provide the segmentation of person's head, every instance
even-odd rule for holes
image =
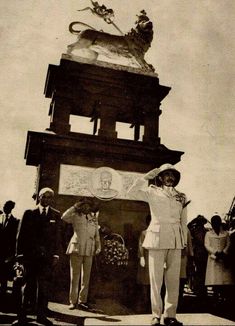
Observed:
[[[15,202],[14,202],[10,200],[9,200],[7,201],[6,201],[3,207],[3,210],[5,214],[10,214],[12,210],[15,206]]]
[[[188,223],[188,227],[191,231],[198,230],[198,229],[203,230],[205,229],[204,225],[208,223],[208,221],[204,216],[199,214],[198,216],[193,219]]]
[[[180,177],[180,172],[176,170],[174,166],[168,163],[164,164],[159,168],[159,171],[156,177],[156,181],[157,185],[161,186],[174,187],[179,183]]]
[[[47,206],[51,205],[54,195],[54,191],[51,188],[45,187],[46,188],[42,188],[39,193],[39,202],[43,207],[47,207]]]
[[[84,214],[89,214],[92,210],[92,209],[91,205],[87,202],[86,202],[82,204],[80,210],[81,208],[81,212]]]
[[[211,225],[214,231],[218,234],[220,232],[222,225],[222,221],[220,216],[216,214],[217,215],[213,215],[211,219]]]
[[[108,190],[110,188],[112,181],[112,173],[108,171],[102,171],[100,175],[100,180],[101,186],[103,190]]]
[[[88,214],[95,211],[95,210],[98,211],[98,207],[97,210],[94,206],[94,204],[92,200],[85,197],[81,199],[79,199],[76,203],[76,209],[79,213]]]
[[[208,221],[207,220],[204,216],[200,215],[198,215],[196,219],[196,222],[198,226],[203,226],[204,227],[205,223],[206,225]]]

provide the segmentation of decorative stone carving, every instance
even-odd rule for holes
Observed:
[[[99,3],[97,1],[93,1],[91,0],[91,2],[94,8],[88,7],[85,8],[77,11],[81,11],[90,10],[92,14],[98,15],[100,17],[104,19],[104,21],[108,23],[108,24],[112,24],[114,19],[114,13],[113,9],[108,8],[104,5],[99,5]]]
[[[122,180],[121,176],[118,172],[111,168],[107,167],[101,167],[99,168],[94,170],[91,175],[90,178],[89,188],[91,193],[96,197],[102,200],[109,200],[113,199],[119,195],[120,192],[121,194],[122,188]]]
[[[78,38],[76,42],[67,46],[67,54],[72,56],[75,50],[86,50],[86,57],[92,61],[96,61],[100,55],[106,56],[108,58],[112,58],[117,57],[132,60],[132,67],[135,61],[137,67],[139,67],[145,71],[149,71],[153,72],[154,70],[153,66],[149,64],[145,61],[144,56],[151,45],[153,37],[153,25],[143,9],[138,16],[137,14],[138,19],[135,23],[135,27],[131,29],[131,31],[124,35],[114,35],[100,31],[82,22],[77,21],[73,22],[69,25],[69,31],[73,34],[77,34]],[[87,7],[82,10],[90,9],[93,14],[96,14],[101,17],[108,23],[112,23],[118,30],[122,34],[121,30],[113,23],[114,14],[112,9],[108,9],[103,5],[99,6],[97,2],[92,2],[94,8]],[[88,26],[89,28],[82,31],[74,29],[74,25],[79,25]]]
[[[118,171],[108,167],[102,167],[95,169],[95,168],[71,165],[61,164],[60,167],[59,190],[59,194],[62,195],[87,196],[87,197],[94,196],[102,200],[121,199],[129,199],[127,195],[127,191],[137,178],[141,176],[141,173],[122,171],[118,170]],[[102,190],[101,179],[103,183],[107,181],[110,183],[107,190],[105,184],[103,184],[103,188]]]

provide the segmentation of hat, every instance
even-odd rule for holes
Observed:
[[[157,174],[156,175],[156,181],[160,182],[161,183],[161,181],[159,179],[159,178],[162,174],[163,172],[168,171],[172,171],[175,177],[175,180],[174,187],[179,183],[180,179],[180,172],[177,170],[175,168],[172,164],[166,163],[162,165],[159,168],[159,170]]]
[[[81,206],[84,204],[87,204],[92,205],[92,201],[89,199],[85,197],[83,197],[79,199],[76,203],[76,205],[80,207]]]
[[[42,188],[39,192],[39,197],[46,193],[47,192],[49,192],[53,194],[54,196],[54,191],[50,188],[48,187],[44,187],[46,188]]]
[[[84,198],[80,198],[76,203],[76,208],[79,209],[85,204],[86,204],[90,205],[92,213],[93,212],[97,212],[99,209],[99,205],[97,201],[93,200],[93,198],[82,197]]]

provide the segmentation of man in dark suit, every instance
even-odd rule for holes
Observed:
[[[59,260],[60,248],[61,241],[60,240],[61,220],[59,211],[55,210],[50,206],[55,192],[49,188],[42,188],[39,193],[39,203],[35,210],[26,210],[22,219],[17,238],[17,255],[22,261],[25,268],[25,281],[22,288],[22,292],[18,314],[18,319],[12,324],[17,325],[24,325],[27,323],[26,312],[27,302],[31,289],[32,284],[37,284],[37,322],[47,326],[53,325],[51,321],[46,317],[48,309],[48,297],[53,275],[53,271]]]
[[[0,216],[0,277],[1,289],[0,287],[1,302],[4,303],[4,298],[6,294],[7,288],[7,281],[12,280],[13,274],[13,267],[15,255],[16,240],[17,228],[18,228],[19,220],[14,217],[11,212],[15,206],[15,202],[9,200],[5,202],[3,207],[3,211]]]

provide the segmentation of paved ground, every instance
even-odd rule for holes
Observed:
[[[145,326],[150,325],[151,320],[152,316],[150,315],[134,315],[130,316],[112,316],[112,318],[86,318],[84,325],[121,325],[139,325]],[[235,323],[226,319],[218,317],[208,314],[178,314],[177,317],[184,325],[206,325],[210,326],[223,325],[235,325]]]
[[[150,314],[140,315],[117,315],[113,316],[102,314],[93,313],[77,312],[72,314],[70,311],[68,315],[64,309],[63,314],[51,317],[49,319],[53,322],[55,326],[84,326],[107,325],[138,325],[144,326],[150,325],[151,320],[152,316]],[[204,326],[235,325],[235,322],[224,318],[219,317],[209,314],[178,314],[177,317],[185,326],[190,326],[197,325]],[[0,325],[10,326],[16,315],[11,313],[9,314],[4,314],[0,313]],[[38,325],[35,320],[35,316],[29,316],[29,325]]]
[[[50,319],[54,324],[56,326],[82,326],[105,325],[140,325],[144,326],[150,325],[151,319],[152,318],[151,314],[130,314],[128,310],[125,314],[109,314],[96,308],[92,311],[83,311],[76,309],[72,311],[69,310],[67,305],[55,303],[50,303],[49,307],[51,311],[51,315]],[[222,317],[209,313],[180,313],[176,316],[186,326],[201,325],[210,326],[235,325],[233,320]],[[4,311],[0,313],[0,325],[11,326],[12,321],[16,319],[16,315],[14,312]],[[107,311],[112,310],[121,311],[125,308],[110,300],[109,304],[106,303],[103,309]],[[35,320],[35,316],[31,315],[29,317],[29,325],[38,325]]]
[[[55,326],[78,326],[113,325],[140,325],[145,326],[150,325],[152,316],[146,309],[146,305],[143,312],[143,307],[135,307],[135,312],[127,306],[120,303],[109,298],[105,299],[102,299],[97,299],[94,305],[92,311],[84,311],[76,309],[72,311],[68,309],[68,305],[59,303],[49,302],[50,315],[49,317]],[[177,317],[186,326],[192,326],[197,325],[204,326],[235,325],[235,314],[234,303],[233,301],[220,303],[215,301],[211,295],[205,301],[199,300],[192,294],[188,293],[184,297],[178,312]],[[17,318],[12,303],[12,298],[10,294],[6,300],[0,300],[0,325],[10,326],[12,322]],[[38,325],[35,320],[35,315],[29,315],[29,325]]]

